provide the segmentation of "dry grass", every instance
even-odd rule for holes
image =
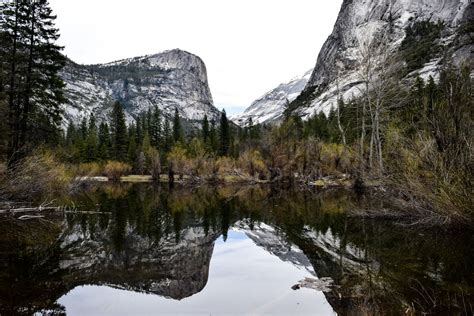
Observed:
[[[451,155],[447,152],[439,152],[433,139],[429,137],[420,137],[416,142],[410,142],[397,135],[392,135],[389,139],[392,150],[391,154],[390,175],[386,180],[386,184],[402,209],[410,210],[410,215],[422,218],[420,223],[441,225],[448,224],[474,224],[474,197],[472,191],[473,176],[470,164],[466,164],[460,155]],[[472,146],[470,154],[472,158]]]
[[[29,200],[33,198],[59,195],[74,189],[73,175],[66,165],[58,161],[54,155],[50,152],[42,152],[33,154],[17,164],[7,175],[5,179],[0,186],[0,193],[5,198],[11,198]]]
[[[105,175],[110,179],[108,180],[116,181],[120,181],[122,176],[126,176],[127,175],[131,172],[132,168],[130,165],[122,162],[116,161],[108,161],[104,168],[104,171]]]

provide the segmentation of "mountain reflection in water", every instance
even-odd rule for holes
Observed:
[[[0,315],[41,313],[59,315],[67,313],[72,315],[165,314],[279,314],[354,315],[367,313],[384,314],[400,314],[410,311],[449,314],[473,313],[473,232],[445,233],[435,230],[407,228],[394,223],[350,218],[344,211],[354,207],[386,207],[382,202],[370,196],[357,196],[347,191],[309,192],[278,190],[267,187],[231,187],[170,190],[145,184],[115,186],[106,184],[92,191],[71,197],[67,202],[78,206],[78,214],[71,213],[29,223],[0,223]],[[331,277],[335,286],[326,293],[304,288],[294,292],[291,287],[305,277]]]

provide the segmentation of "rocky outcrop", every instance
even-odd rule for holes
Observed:
[[[172,116],[176,107],[182,118],[190,120],[202,120],[205,114],[210,118],[218,118],[219,112],[213,105],[213,100],[208,84],[206,68],[202,60],[193,54],[177,49],[153,55],[131,58],[105,64],[91,65],[78,65],[70,60],[62,71],[61,76],[66,84],[65,95],[68,100],[64,107],[66,121],[76,122],[84,117],[88,117],[92,113],[101,120],[106,119],[115,101],[120,101],[124,108],[128,121],[137,115],[155,106],[159,108],[165,116]]]
[[[323,46],[319,54],[315,68],[303,92],[305,99],[298,106],[297,112],[303,117],[307,117],[321,111],[328,112],[332,106],[337,106],[338,85],[339,92],[345,100],[360,96],[361,74],[362,46],[372,41],[379,35],[383,33],[388,44],[387,50],[391,54],[398,51],[402,42],[406,35],[406,28],[416,22],[427,21],[435,23],[442,22],[444,27],[437,42],[445,48],[457,63],[464,61],[472,61],[472,34],[466,38],[462,33],[463,26],[472,21],[474,3],[468,0],[344,0],[343,4],[333,31]],[[435,57],[414,71],[426,79],[430,75],[436,75],[440,60],[440,55]],[[375,60],[380,56],[374,56]]]

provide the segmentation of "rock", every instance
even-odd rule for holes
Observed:
[[[208,85],[206,68],[204,62],[196,55],[176,49],[153,55],[131,58],[105,64],[89,65],[80,65],[70,61],[62,71],[61,76],[66,84],[65,95],[68,101],[64,104],[65,116],[64,126],[67,126],[67,121],[77,123],[92,113],[100,120],[107,120],[114,101],[120,101],[124,108],[127,120],[131,122],[135,116],[150,109],[156,105],[165,116],[172,117],[176,107],[182,118],[190,120],[202,120],[205,114],[209,120],[213,119],[218,120],[220,112],[214,107],[211,93]]]
[[[457,30],[462,23],[472,19],[474,8],[472,1],[458,0],[344,0],[333,31],[321,49],[314,69],[303,92],[307,92],[310,96],[305,105],[297,111],[302,118],[307,118],[322,110],[328,114],[331,106],[337,106],[337,81],[344,100],[348,100],[359,95],[362,83],[359,75],[361,58],[359,46],[360,41],[370,41],[378,34],[386,34],[389,38],[388,52],[392,53],[397,52],[404,37],[406,27],[415,21],[422,21],[443,22],[446,27],[439,40],[449,49],[449,54],[459,62],[463,60],[472,60],[472,42],[459,45],[455,42]],[[431,74],[436,78],[438,70],[439,57],[425,65],[419,71],[421,77],[427,79]],[[374,61],[379,57],[374,55]]]
[[[241,126],[246,126],[248,123],[251,117],[253,124],[262,124],[268,122],[273,122],[282,118],[282,117],[287,101],[291,102],[299,95],[306,85],[312,72],[312,68],[302,76],[293,78],[292,80],[287,83],[283,83],[274,89],[268,92],[258,99],[253,102],[244,112],[238,115],[231,117],[231,120],[235,123]]]

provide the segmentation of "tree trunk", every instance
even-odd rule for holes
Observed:
[[[30,40],[28,51],[28,66],[26,78],[26,84],[25,88],[23,109],[21,118],[20,129],[20,138],[19,143],[20,147],[24,146],[26,142],[27,138],[27,130],[28,120],[30,109],[30,101],[32,88],[32,84],[31,80],[32,76],[33,61],[35,25],[35,9],[36,11],[35,1],[33,1],[30,11],[31,16]]]
[[[8,167],[11,168],[15,165],[17,159],[16,155],[18,150],[18,130],[17,125],[18,119],[18,109],[15,105],[15,84],[17,56],[17,49],[18,27],[18,0],[15,0],[15,22],[13,32],[13,42],[10,60],[11,65],[10,72],[10,81],[8,94],[9,96],[8,107],[9,105],[9,125],[10,129],[9,133],[8,150]]]

